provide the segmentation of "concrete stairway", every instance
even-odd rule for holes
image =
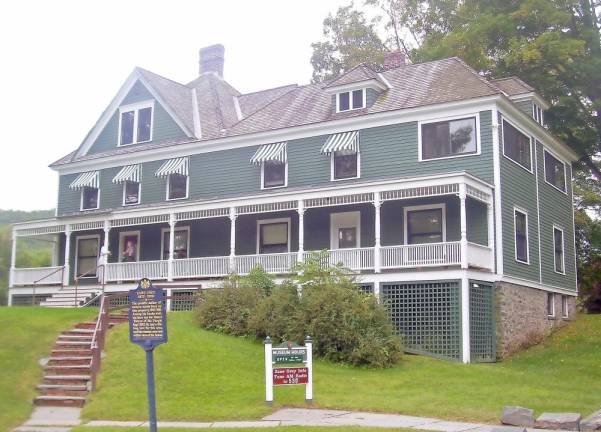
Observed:
[[[39,394],[33,401],[35,406],[74,407],[82,407],[90,390],[92,352],[91,345],[96,321],[77,323],[74,328],[63,332],[59,335],[51,352],[51,356],[45,360],[43,381],[37,387]],[[127,313],[118,312],[109,316],[109,327],[127,321]]]
[[[76,294],[76,290],[74,286],[69,286],[61,289],[59,292],[55,293],[44,301],[40,303],[40,306],[47,307],[61,307],[63,308],[79,306],[84,304],[100,293],[102,287],[96,286],[79,286]]]

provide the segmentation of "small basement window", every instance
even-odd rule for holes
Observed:
[[[351,110],[360,109],[365,107],[365,89],[360,89],[351,91],[343,92],[337,94],[337,112],[341,112]]]
[[[433,159],[447,157],[477,153],[477,142],[476,117],[467,118],[423,124],[421,126],[421,160]]]
[[[286,178],[287,164],[277,161],[265,161],[262,165],[263,173],[262,171],[263,184],[263,188],[268,188],[281,187],[286,186]]]
[[[145,103],[127,106],[120,108],[120,122],[119,145],[125,145],[144,142],[151,141],[152,133],[153,107],[152,102]]]
[[[344,150],[340,151],[336,151],[332,153],[333,175],[333,179],[337,180],[355,178],[359,177],[359,152],[352,150]]]
[[[135,205],[140,203],[140,183],[131,181],[125,181],[123,185],[123,205]]]
[[[529,171],[532,171],[531,164],[531,142],[530,138],[505,120],[502,121],[503,140],[503,147],[504,155]]]
[[[555,317],[555,297],[554,293],[548,292],[547,295],[547,315],[550,317]]]
[[[188,197],[188,177],[180,174],[175,173],[168,176],[167,185],[167,200],[183,199]]]
[[[544,150],[544,160],[545,178],[546,182],[563,192],[566,192],[566,180],[565,167],[564,163],[555,157],[550,153],[546,150]]]
[[[89,187],[87,186],[82,188],[81,205],[81,210],[86,210],[97,209],[99,206],[99,188]]]
[[[568,296],[566,295],[562,295],[561,299],[562,301],[562,318],[566,319],[569,318],[569,303]]]

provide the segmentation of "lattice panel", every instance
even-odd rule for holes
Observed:
[[[39,306],[42,301],[46,301],[52,294],[36,294],[35,296],[29,295],[12,295],[12,306],[31,306],[33,301],[33,305]]]
[[[65,225],[57,225],[55,226],[41,227],[35,228],[31,228],[17,229],[15,232],[17,236],[28,236],[37,235],[52,234],[61,233],[65,231]]]
[[[433,196],[445,195],[458,193],[460,184],[454,183],[450,184],[409,188],[381,192],[381,198],[383,201],[388,200],[404,199],[411,198]]]
[[[470,350],[472,362],[494,362],[496,359],[495,316],[494,295],[494,289],[492,285],[479,283],[470,283]]]
[[[374,198],[373,193],[361,193],[363,194],[358,194],[328,197],[308,199],[305,200],[304,203],[305,208],[323,207],[328,206],[344,205],[362,203],[373,202]]]
[[[468,185],[466,188],[466,194],[471,197],[480,201],[487,203],[491,201],[491,196],[487,193],[481,191],[473,187]]]
[[[363,283],[358,285],[359,291],[365,294],[374,294],[374,289],[373,284],[369,283]]]
[[[406,351],[433,356],[460,360],[462,352],[460,287],[458,282],[449,281],[447,282],[420,282],[382,285],[382,298],[388,310],[392,321],[397,330],[403,337]]]
[[[198,210],[176,213],[176,221],[191,220],[209,218],[221,217],[229,215],[229,208],[218,208],[216,209],[210,209]]]
[[[135,217],[116,219],[110,222],[112,227],[131,226],[136,225],[149,224],[162,223],[169,222],[169,214],[163,214],[161,215],[155,215]]]
[[[183,291],[182,289],[177,291],[172,291],[171,306],[171,311],[189,311],[193,310],[195,306],[195,301],[191,298],[195,295],[195,291],[189,290]]]
[[[70,226],[72,232],[73,231],[81,231],[88,230],[101,229],[105,226],[103,221],[93,221],[91,222],[87,222],[75,223]]]
[[[256,213],[271,212],[289,210],[293,210],[297,208],[297,201],[284,201],[286,202],[281,202],[260,204],[240,206],[236,208],[237,214],[247,214]]]

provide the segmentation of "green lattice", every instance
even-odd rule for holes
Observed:
[[[12,295],[12,306],[31,306],[33,301],[35,305],[39,305],[43,301],[47,300],[52,295],[48,294],[36,294],[35,297],[31,295]]]
[[[460,360],[462,353],[460,283],[456,281],[421,282],[386,284],[382,284],[382,297],[389,312],[391,319],[397,330],[403,337],[406,351],[425,355]]]
[[[358,285],[359,291],[365,294],[373,294],[374,292],[374,287],[372,283],[362,283]]]
[[[172,291],[171,307],[171,311],[189,311],[194,309],[194,301],[190,298],[195,295],[195,291],[189,290],[179,290],[177,291]],[[180,299],[179,297],[185,297]]]
[[[496,358],[495,323],[494,290],[493,285],[479,282],[470,282],[470,353],[472,362],[494,362]]]

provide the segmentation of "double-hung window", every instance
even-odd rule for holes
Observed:
[[[546,150],[544,150],[544,160],[545,178],[546,182],[563,192],[566,192],[566,180],[565,167],[564,163],[555,157],[550,153]]]
[[[97,269],[99,249],[99,241],[100,239],[98,235],[91,235],[89,236],[82,236],[77,238],[76,243],[76,269],[75,273],[76,277],[86,277],[93,278],[97,276]]]
[[[504,155],[529,171],[532,171],[531,160],[531,139],[505,120],[502,121],[503,134],[503,147]]]
[[[354,178],[358,177],[359,152],[350,149],[346,150],[336,151],[332,153],[333,162],[333,179],[336,180]]]
[[[474,154],[478,152],[476,121],[476,117],[471,117],[459,119],[421,124],[421,140],[420,159],[425,160],[456,156]]]
[[[564,243],[564,231],[557,227],[553,227],[553,237],[554,259],[554,268],[557,273],[565,274],[565,266]]]
[[[123,181],[123,205],[135,205],[140,203],[140,183],[132,181]]]
[[[527,213],[514,208],[514,223],[515,245],[515,259],[520,262],[525,263],[529,263],[528,226],[528,222]]]
[[[258,221],[258,230],[257,253],[262,254],[290,252],[290,219],[274,219],[272,220],[264,220]]]
[[[535,103],[533,103],[533,117],[538,124],[544,125],[544,115],[543,111],[540,106],[539,106]]]
[[[337,93],[337,112],[342,112],[351,110],[360,109],[365,107],[365,89],[359,89],[357,90],[349,91]]]
[[[286,186],[286,168],[287,170],[286,162],[275,161],[273,160],[270,160],[263,162],[262,166],[263,172],[263,188],[270,188],[281,187]]]
[[[167,183],[167,187],[168,191],[167,194],[168,200],[171,200],[187,198],[188,194],[188,176],[176,173],[168,175]]]
[[[405,208],[405,231],[406,239],[405,244],[413,244],[438,243],[446,241],[445,236],[445,205],[433,205],[431,206],[418,206]]]
[[[97,209],[99,206],[99,188],[86,186],[82,188],[81,194],[81,209],[86,210]]]
[[[174,229],[174,250],[173,259],[185,259],[189,257],[190,233],[189,227],[180,227]],[[162,260],[169,260],[170,238],[170,232],[169,228],[162,229]]]
[[[119,145],[126,145],[151,141],[152,137],[153,107],[153,101],[125,106],[120,108],[119,137]]]

